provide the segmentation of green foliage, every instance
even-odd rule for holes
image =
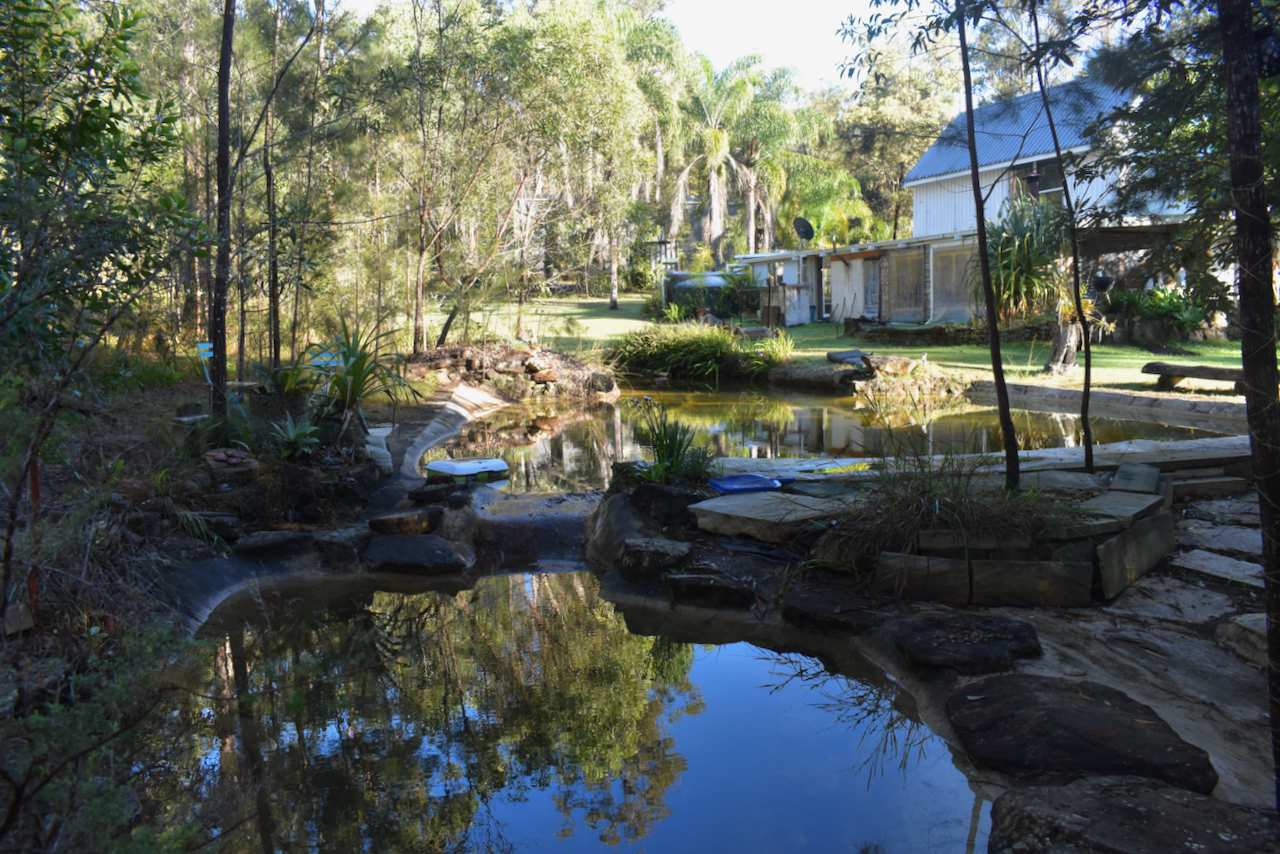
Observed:
[[[1196,296],[1174,288],[1155,288],[1148,292],[1124,290],[1113,290],[1104,296],[1103,311],[1138,318],[1169,321],[1182,331],[1187,332],[1198,329],[1205,320],[1205,311]]]
[[[308,420],[301,421],[295,423],[291,414],[286,414],[284,423],[273,423],[272,428],[275,440],[279,445],[282,458],[286,459],[305,456],[320,442],[317,434],[319,428]]]
[[[718,382],[739,379],[753,379],[761,377],[790,354],[791,343],[772,343],[761,348],[736,335],[728,327],[686,323],[674,323],[630,332],[610,353],[610,359],[623,370],[631,372],[665,372],[673,379]]]
[[[1063,246],[1064,214],[1061,208],[1052,204],[1041,204],[1028,196],[1004,203],[998,219],[986,221],[986,229],[992,282],[999,317],[1006,324],[1016,315],[1056,309],[1064,294],[1066,285],[1060,261]],[[973,287],[975,304],[983,305],[981,282],[977,281]]]
[[[321,384],[324,400],[317,417],[335,417],[341,419],[340,438],[354,419],[367,429],[359,402],[378,394],[394,400],[419,396],[402,374],[403,360],[394,353],[377,353],[378,345],[394,335],[390,331],[378,333],[374,326],[364,326],[359,318],[349,324],[345,316],[340,316],[338,330],[329,346],[312,345],[313,354],[325,353],[337,359],[337,364],[327,369]]]
[[[653,453],[653,462],[639,469],[640,478],[651,482],[668,483],[673,481],[704,482],[709,479],[714,456],[708,449],[695,447],[694,440],[696,433],[694,427],[672,418],[665,404],[657,403],[647,396],[641,399],[631,398],[629,404],[639,410],[641,418],[640,441],[649,446]]]
[[[252,369],[271,393],[283,397],[293,395],[307,395],[314,391],[319,382],[319,376],[312,366],[305,358],[305,354],[300,354],[287,366],[274,371],[270,366],[258,363],[252,364]]]

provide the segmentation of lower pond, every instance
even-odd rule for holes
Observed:
[[[586,407],[552,403],[506,409],[467,425],[462,434],[425,454],[422,463],[457,456],[496,456],[508,461],[511,491],[584,491],[607,486],[613,461],[645,459],[640,401],[667,406],[671,419],[690,426],[716,456],[768,458],[819,456],[856,457],[910,454],[1002,453],[996,410],[960,404],[949,409],[878,411],[858,407],[858,398],[775,393],[765,396],[752,392],[643,392],[625,396],[615,404],[598,404]],[[1014,411],[1014,422],[1022,449],[1078,446],[1082,441],[1081,421],[1076,414]],[[1222,434],[1185,427],[1096,416],[1090,419],[1095,443],[1102,444],[1137,439],[1174,440],[1203,438]]]
[[[742,642],[686,643],[629,632],[626,613],[602,597],[597,577],[581,571],[554,574],[490,576],[459,592],[405,591],[373,590],[367,581],[315,585],[222,608],[204,630],[214,640],[208,689],[189,701],[202,722],[198,751],[208,801],[227,816],[224,852],[475,852],[625,850],[664,852],[840,852],[881,854],[985,851],[990,805],[960,770],[964,759],[917,720],[910,698],[861,658],[836,673],[804,654],[774,652]]]

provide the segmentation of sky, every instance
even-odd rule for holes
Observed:
[[[797,82],[806,90],[839,83],[839,64],[849,56],[850,45],[837,34],[841,24],[851,15],[867,16],[869,4],[866,0],[782,0],[749,0],[730,4],[724,0],[668,0],[664,15],[676,25],[687,50],[706,54],[718,71],[735,59],[753,53],[763,54],[765,67],[794,67],[798,72]]]

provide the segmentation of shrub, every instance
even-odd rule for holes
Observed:
[[[746,341],[733,334],[728,328],[689,323],[679,323],[638,330],[628,334],[610,353],[612,361],[622,370],[630,372],[664,372],[674,379],[717,382],[735,379],[751,379],[761,377],[773,367],[789,357],[793,343],[786,335],[767,343]]]
[[[646,397],[630,400],[631,405],[641,411],[642,424],[639,440],[651,448],[654,458],[652,464],[637,470],[642,479],[658,483],[665,483],[675,480],[693,482],[704,482],[709,479],[713,455],[708,449],[695,447],[693,443],[695,432],[692,426],[673,420],[666,406]]]

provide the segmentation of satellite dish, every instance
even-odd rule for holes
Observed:
[[[797,217],[793,222],[793,226],[800,240],[805,241],[810,241],[814,238],[815,232],[811,223],[802,217]]]

